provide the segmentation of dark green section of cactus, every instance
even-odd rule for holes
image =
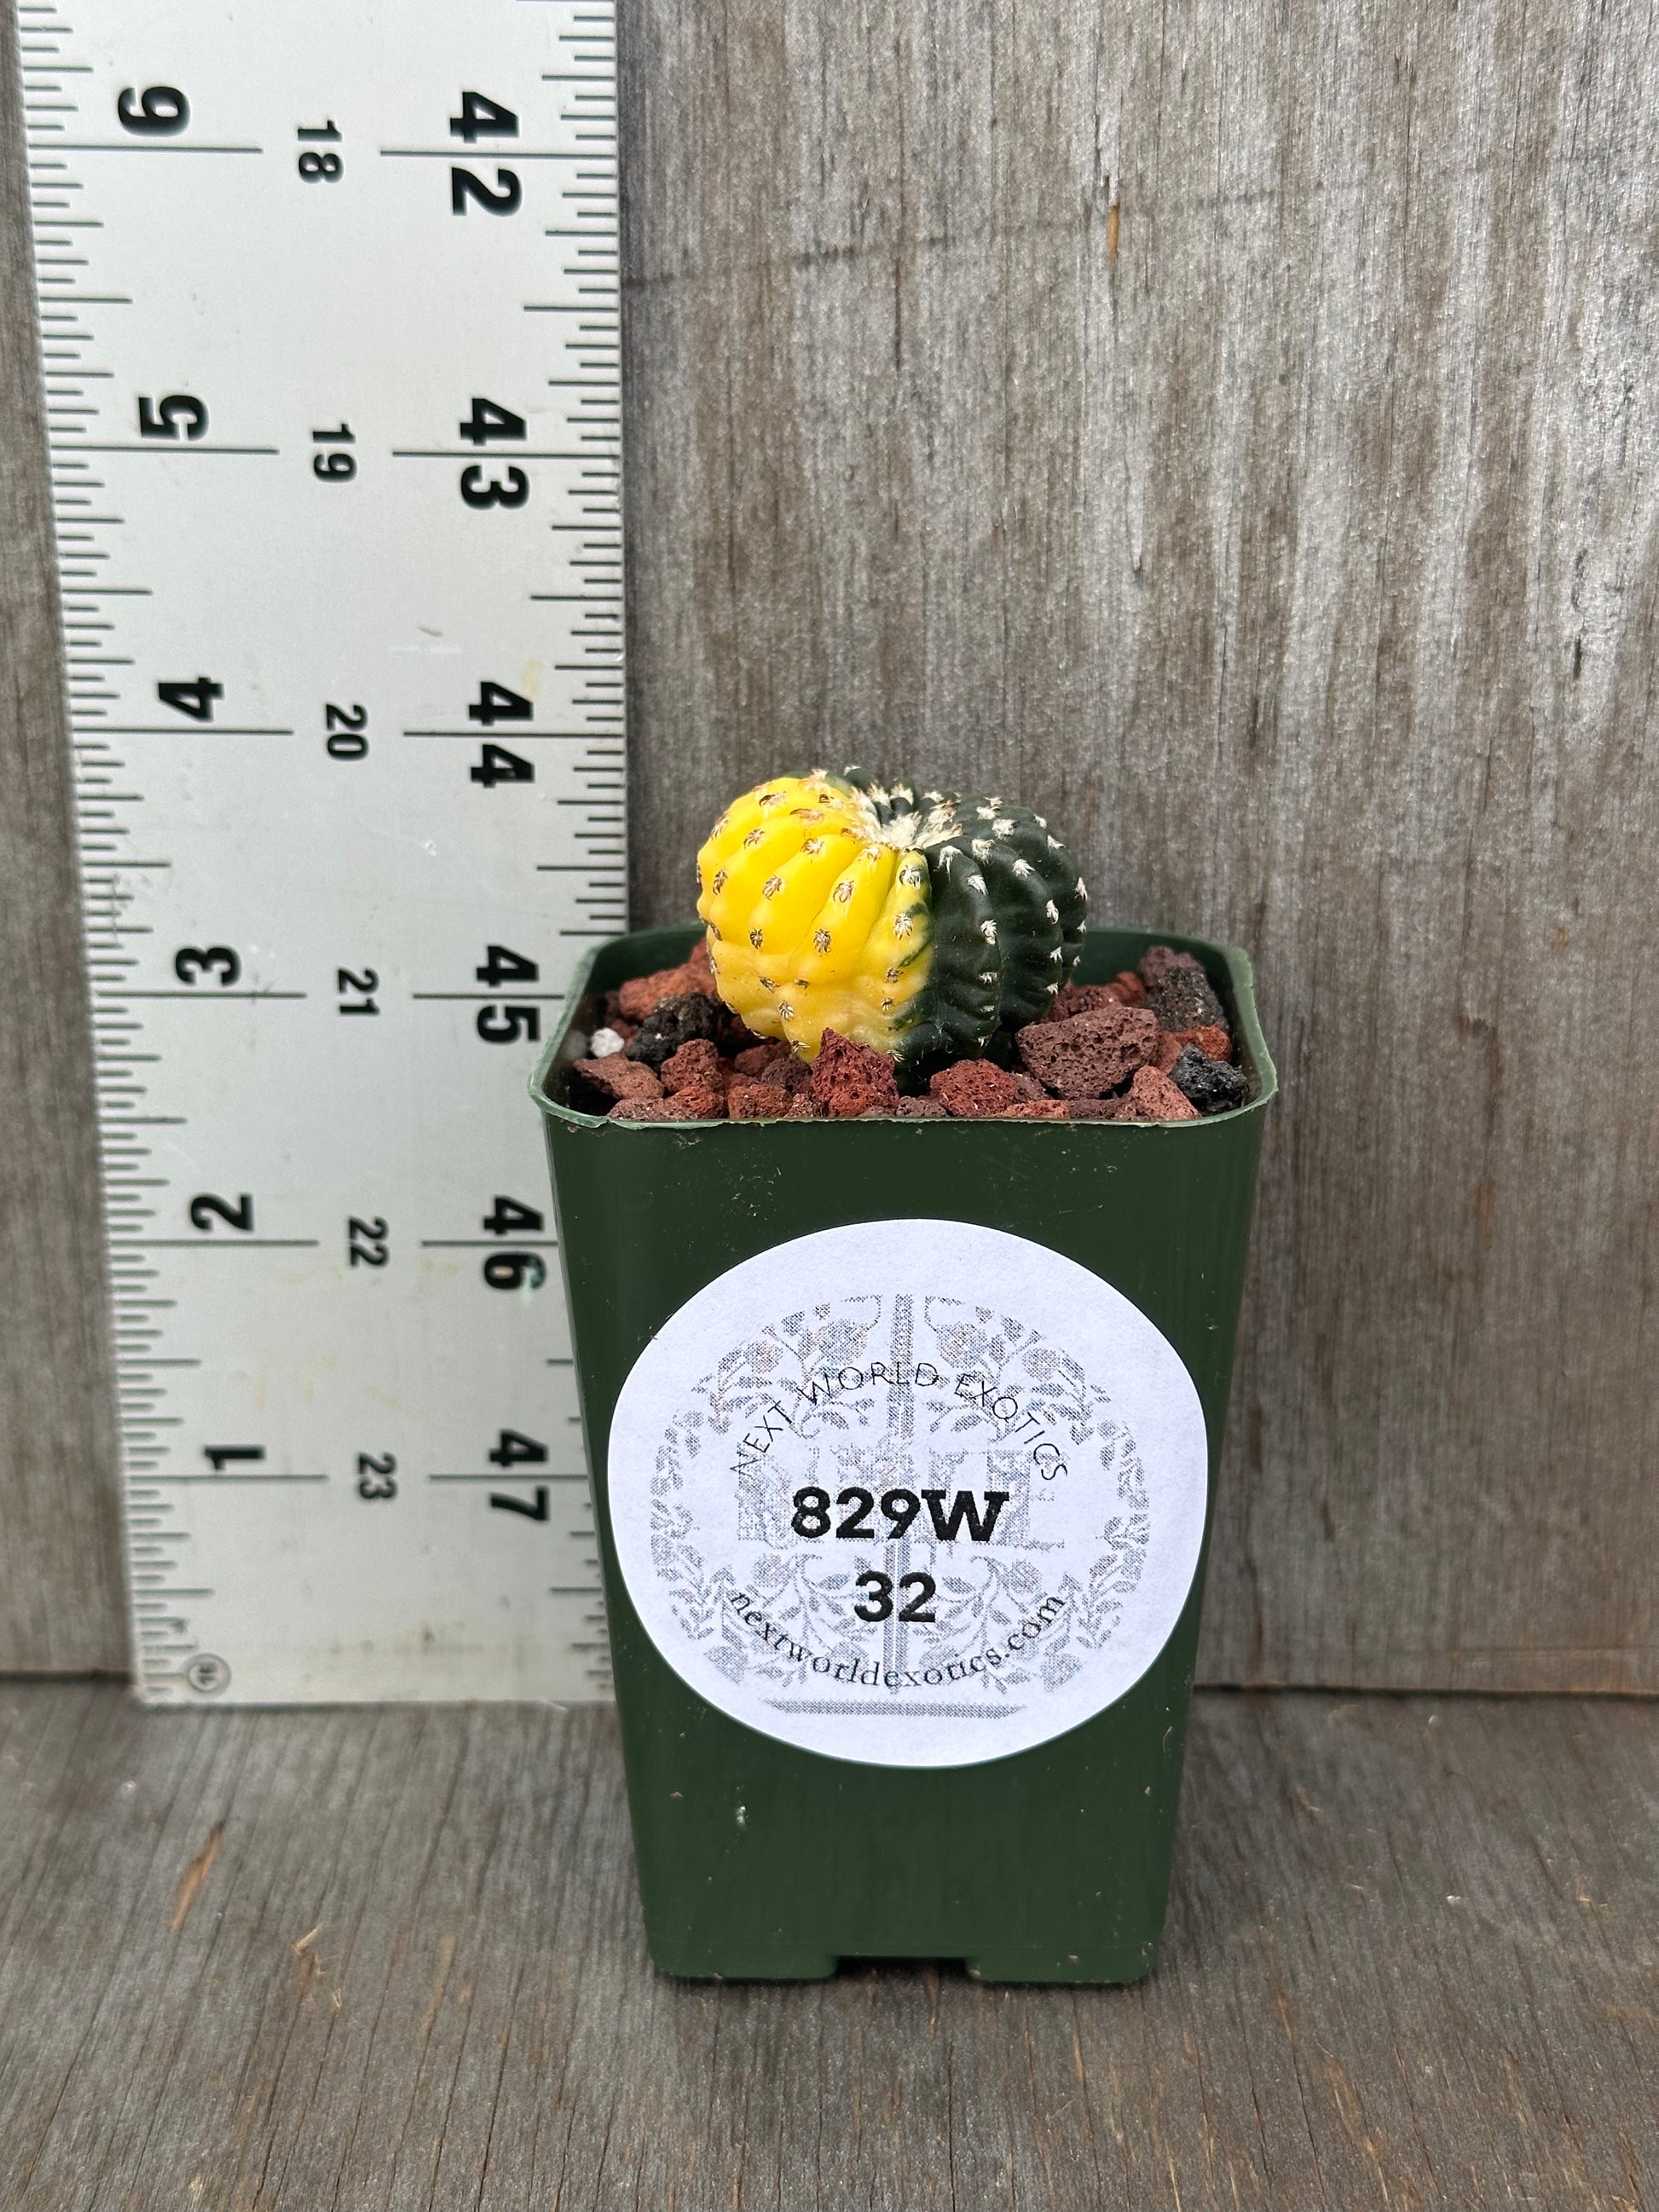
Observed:
[[[957,798],[902,785],[885,786],[856,767],[837,779],[867,799],[883,823],[900,823],[924,854],[929,868],[933,942],[933,976],[897,1052],[902,1071],[917,1070],[938,1060],[991,1054],[1014,1029],[1041,1018],[1075,969],[1085,933],[1087,899],[1075,861],[1030,810],[987,799]]]
[[[904,1066],[936,1057],[981,1056],[986,1053],[999,1026],[1002,969],[1000,941],[987,941],[984,927],[998,927],[988,878],[959,843],[951,842],[927,851],[933,919],[933,964],[921,1018],[904,1036],[899,1057]]]

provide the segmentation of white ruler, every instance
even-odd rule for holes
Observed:
[[[594,1696],[607,1679],[594,1548],[538,1130],[523,1083],[580,950],[625,923],[614,9],[592,0],[18,0],[119,1373],[131,1580],[139,1692],[155,1703]]]

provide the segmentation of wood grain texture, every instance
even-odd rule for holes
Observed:
[[[1169,1935],[1157,1978],[1127,1992],[984,1989],[952,1967],[865,1969],[805,1989],[674,1984],[648,1967],[637,1912],[612,1715],[508,1707],[142,1717],[111,1687],[34,1684],[0,1694],[0,2159],[9,2212],[284,2212],[613,2208],[1111,2212],[1530,2206],[1557,2212],[1650,2204],[1659,2157],[1659,1877],[1650,1844],[1659,1778],[1659,1711],[1632,1702],[1200,1696],[1195,1717]]]
[[[1659,1131],[1655,667],[1659,335],[1653,304],[1659,37],[1644,0],[1493,0],[1428,11],[1397,0],[1176,0],[1163,9],[739,0],[716,11],[622,0],[626,429],[635,915],[684,914],[696,836],[726,794],[791,758],[851,757],[1022,796],[1075,834],[1104,916],[1206,930],[1251,945],[1285,1086],[1265,1164],[1202,1663],[1215,1680],[1659,1690],[1659,1391],[1655,1390]],[[0,1514],[15,1537],[0,1577],[14,1664],[108,1663],[118,1649],[106,1391],[89,1236],[92,1160],[73,945],[24,323],[5,319],[9,678],[40,706],[0,730],[7,767],[38,795],[6,892],[14,1108],[0,1141],[26,1323],[0,1341]],[[3,268],[15,285],[23,253],[12,201]]]
[[[126,1640],[120,1580],[112,1382],[109,1354],[89,1035],[80,945],[69,750],[65,734],[25,181],[9,127],[0,170],[0,1670],[92,1670],[125,1667]],[[15,48],[11,21],[0,16],[0,113],[9,126],[16,112]]]
[[[1252,947],[1284,1089],[1265,1162],[1202,1666],[1212,1680],[1659,1689],[1659,1306],[1658,738],[1652,703],[1659,584],[1659,320],[1653,309],[1659,50],[1651,5],[1175,4],[1166,7],[745,4],[714,11],[625,0],[623,42],[628,491],[636,902],[641,919],[684,912],[697,832],[721,797],[793,761],[856,759],[1036,804],[1079,842],[1102,915],[1219,934]]]

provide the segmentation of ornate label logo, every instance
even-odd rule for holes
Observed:
[[[637,1361],[619,1398],[610,1443],[610,1506],[623,1576],[644,1626],[669,1664],[712,1705],[764,1734],[834,1757],[896,1767],[968,1765],[1021,1751],[1072,1729],[1116,1699],[1142,1674],[1171,1634],[1196,1572],[1206,1513],[1207,1455],[1204,1419],[1191,1378],[1170,1344],[1127,1298],[1074,1262],[1024,1239],[968,1224],[896,1219],[825,1231],[768,1250],[718,1278],[676,1313]]]

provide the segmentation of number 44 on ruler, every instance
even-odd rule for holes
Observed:
[[[20,36],[116,1327],[137,1675],[154,1702],[596,1695],[605,1681],[596,1554],[537,1124],[523,1081],[581,950],[624,924],[618,267],[613,15],[588,0],[20,0]]]

